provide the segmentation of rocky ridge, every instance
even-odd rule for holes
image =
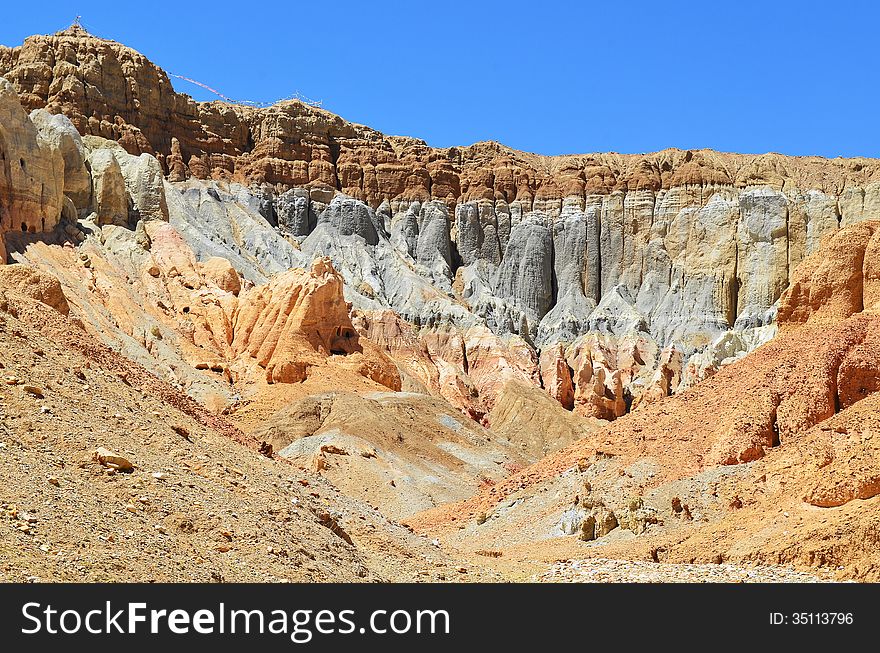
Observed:
[[[420,331],[421,348],[429,348],[438,319],[460,333],[483,327],[497,339],[492,356],[513,360],[511,377],[539,384],[583,415],[612,419],[640,403],[684,388],[772,337],[776,304],[795,267],[829,233],[870,216],[880,205],[880,166],[874,161],[670,150],[648,155],[601,154],[547,157],[518,152],[494,143],[438,149],[412,138],[387,136],[301,102],[285,102],[263,109],[215,102],[199,103],[175,91],[166,73],[136,51],[73,28],[51,36],[33,36],[16,48],[0,49],[0,73],[10,81],[26,109],[65,115],[80,133],[115,140],[134,158],[154,160],[184,201],[176,200],[203,233],[189,236],[199,258],[215,254],[219,243],[238,269],[242,249],[261,258],[250,278],[294,266],[307,267],[315,254],[329,255],[346,280],[346,298],[364,312],[363,331],[384,333],[389,309]],[[442,385],[446,396],[473,415],[484,419],[494,404],[493,388],[481,389],[463,362],[453,362],[456,381],[440,381],[444,368],[418,375],[422,383]],[[205,206],[212,191],[227,206],[231,194],[250,215],[246,242],[235,242],[216,219],[221,208]],[[453,388],[460,384],[477,389],[477,400]],[[121,206],[105,211],[111,221],[124,212]],[[566,397],[569,384],[578,400]],[[401,343],[380,342],[388,350]]]

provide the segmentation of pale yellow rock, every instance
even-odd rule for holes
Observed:
[[[123,471],[130,471],[134,469],[133,463],[126,458],[104,447],[100,447],[95,450],[94,456],[95,460],[104,466],[114,470]]]

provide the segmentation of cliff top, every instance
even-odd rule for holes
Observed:
[[[672,148],[648,154],[591,153],[550,156],[518,151],[491,140],[460,147],[434,148],[418,138],[386,135],[299,100],[285,100],[268,107],[255,107],[221,101],[198,102],[174,89],[168,74],[140,53],[121,44],[93,36],[76,23],[58,34],[31,36],[16,48],[0,47],[0,75],[12,82],[27,109],[43,107],[68,116],[80,132],[117,140],[131,153],[147,152],[158,156],[173,179],[212,178],[285,188],[309,185],[329,186],[375,205],[386,199],[424,200],[432,197],[452,202],[478,200],[519,201],[531,206],[534,202],[634,190],[656,191],[682,186],[768,186],[779,189],[794,188],[840,194],[848,185],[861,187],[880,180],[880,159],[742,154]]]

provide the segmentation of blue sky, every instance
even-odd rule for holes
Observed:
[[[29,34],[54,32],[67,26],[78,12],[91,33],[131,45],[168,71],[194,78],[235,98],[267,102],[299,92],[348,119],[390,133],[421,137],[434,146],[463,145],[490,138],[522,150],[551,154],[603,151],[646,152],[670,147],[833,156],[880,156],[880,50],[877,46],[880,6],[866,1],[809,2],[735,0],[692,2],[531,1],[489,2],[284,1],[266,2],[91,0],[6,3],[0,23],[0,44],[17,45]],[[175,80],[176,88],[202,100],[210,97],[198,88]]]

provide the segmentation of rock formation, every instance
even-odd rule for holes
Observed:
[[[284,102],[262,109],[219,102],[198,103],[174,90],[167,75],[138,52],[73,28],[54,35],[30,37],[21,47],[0,49],[0,74],[5,75],[9,133],[30,133],[29,152],[52,152],[32,165],[53,183],[40,191],[19,170],[6,173],[3,231],[52,232],[68,202],[68,222],[94,214],[94,223],[134,226],[141,220],[171,220],[201,260],[222,256],[250,282],[262,283],[272,275],[328,255],[344,279],[346,299],[362,312],[364,325],[382,323],[389,309],[416,329],[417,349],[432,358],[432,342],[469,342],[467,334],[484,328],[496,336],[488,360],[521,358],[516,375],[544,387],[566,407],[610,420],[620,415],[649,387],[653,398],[677,392],[771,338],[779,298],[797,264],[839,227],[862,221],[880,206],[880,165],[873,161],[671,150],[645,155],[600,154],[547,157],[518,152],[492,142],[437,150],[416,139],[387,136],[301,102]],[[498,382],[476,382],[466,346],[407,372],[415,382],[444,392],[473,416],[490,412]],[[673,349],[681,359],[674,372],[660,355]],[[25,109],[15,109],[14,88]]]
[[[24,110],[12,85],[0,78],[0,236],[13,230],[28,233],[42,232],[52,230],[60,219],[63,207],[64,173],[64,162],[59,143],[43,136]],[[0,257],[6,262],[6,246],[0,246]],[[44,133],[51,133],[53,125],[46,123]]]
[[[70,310],[68,303],[58,279],[29,266],[18,264],[0,266],[0,290],[4,295],[11,294],[18,294],[38,301],[56,310],[63,315],[68,315]]]
[[[242,295],[233,318],[234,335],[231,346],[234,353],[248,352],[266,371],[269,382],[293,383],[305,380],[308,364],[300,358],[303,351],[314,351],[325,356],[332,354],[344,355],[362,351],[342,296],[342,280],[327,258],[315,261],[307,276],[295,269],[277,276],[268,284],[254,288]]]

